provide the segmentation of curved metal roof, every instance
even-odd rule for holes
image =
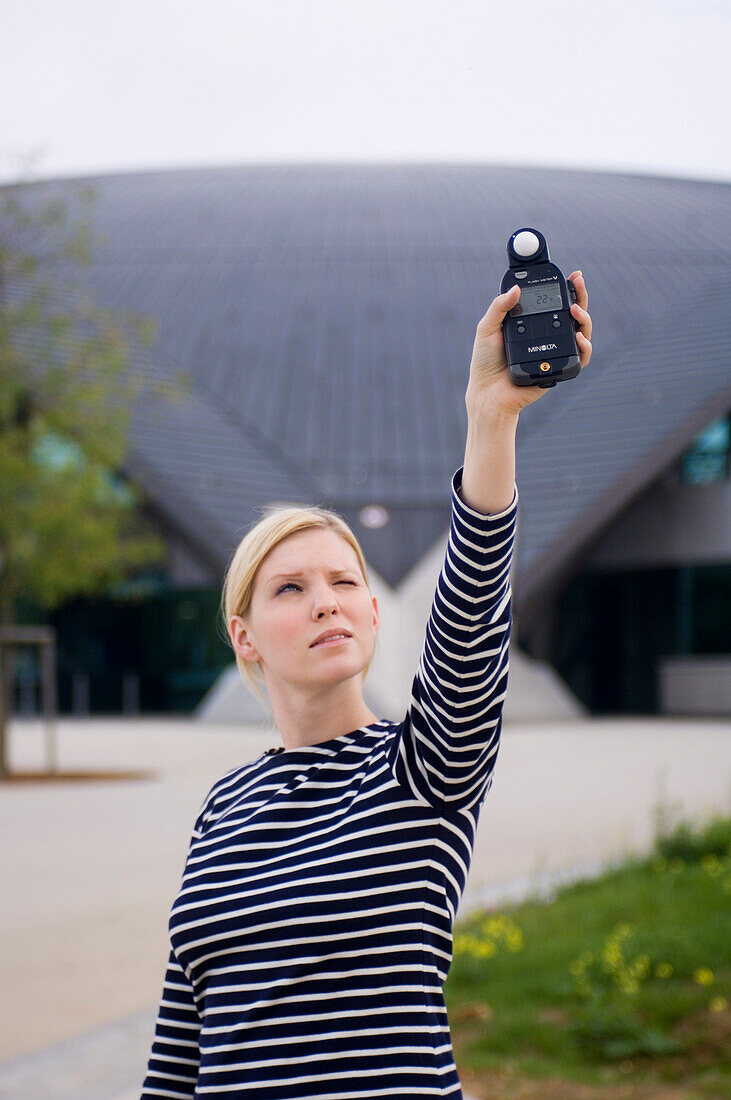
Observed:
[[[564,273],[581,267],[587,283],[594,326],[592,362],[579,378],[551,389],[520,416],[517,473],[521,499],[515,574],[518,603],[527,607],[684,448],[707,422],[731,407],[731,213],[728,184],[597,172],[456,164],[290,165],[160,171],[34,183],[23,188],[29,201],[91,185],[97,195],[91,211],[98,244],[87,277],[98,303],[157,317],[157,340],[135,368],[161,379],[187,370],[194,381],[190,401],[179,406],[148,398],[134,412],[129,469],[145,482],[160,508],[214,568],[223,569],[237,541],[271,500],[328,504],[346,515],[378,573],[395,586],[444,532],[449,520],[449,478],[463,460],[467,424],[464,397],[476,324],[499,289],[509,234],[524,224],[539,226]],[[391,521],[377,530],[362,526],[358,511],[370,503],[386,507]]]

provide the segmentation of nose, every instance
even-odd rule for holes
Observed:
[[[328,588],[316,597],[315,610],[315,614],[318,619],[329,614],[334,614],[338,608],[337,595]]]

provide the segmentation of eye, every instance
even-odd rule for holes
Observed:
[[[299,585],[294,582],[286,582],[284,585],[280,586],[276,593],[276,596],[286,589],[291,587],[299,589]],[[353,586],[357,586],[356,582],[349,580],[341,580],[335,583],[344,584],[348,584]]]

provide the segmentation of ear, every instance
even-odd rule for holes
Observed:
[[[373,616],[374,636],[377,636],[379,628],[380,622],[380,616],[376,596],[372,596],[373,610]]]
[[[247,661],[257,662],[261,659],[251,637],[249,630],[241,616],[233,616],[229,622],[229,631],[234,651]]]

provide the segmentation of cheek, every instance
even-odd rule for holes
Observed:
[[[305,617],[303,610],[295,607],[293,602],[290,607],[282,606],[277,609],[277,613],[272,618],[270,625],[269,635],[271,639],[283,645],[293,644],[297,642],[301,643],[303,634],[306,629]]]
[[[257,640],[260,651],[265,658],[277,660],[277,655],[286,652],[301,644],[304,628],[301,614],[292,606],[277,605],[276,601],[259,620]]]
[[[373,609],[371,597],[367,595],[365,599],[359,601],[357,618],[359,622],[365,630],[367,634],[372,630],[373,614]]]

